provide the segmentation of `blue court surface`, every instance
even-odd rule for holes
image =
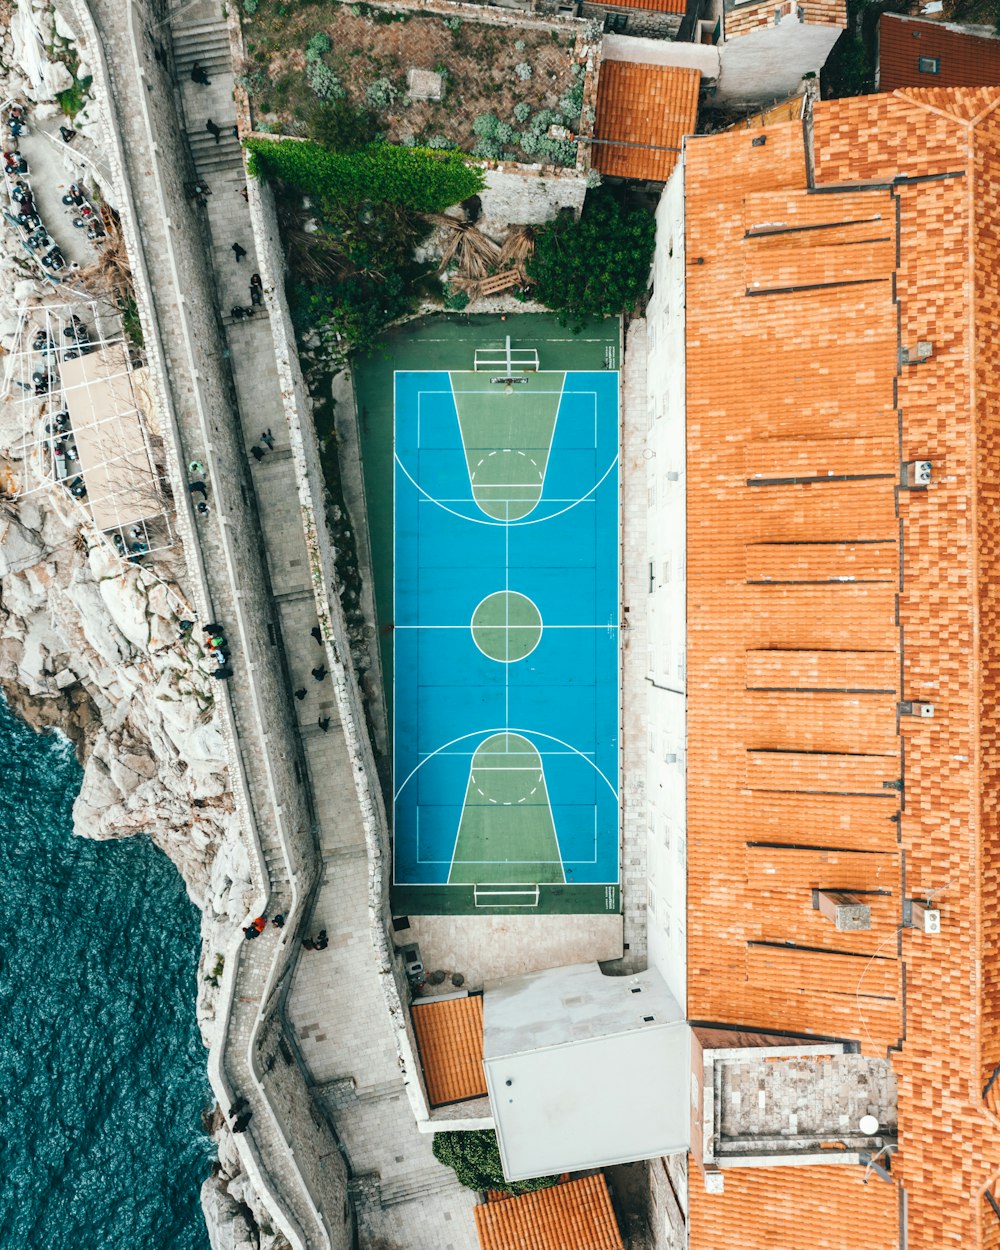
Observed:
[[[525,372],[513,383],[478,372],[395,374],[394,885],[434,888],[439,910],[481,910],[617,911],[619,870],[619,381],[617,372]]]

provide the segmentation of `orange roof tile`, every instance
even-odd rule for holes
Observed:
[[[932,89],[822,102],[813,119],[814,190],[810,191],[801,124],[756,129],[690,139],[685,153],[688,518],[688,1012],[695,1019],[856,1039],[867,1054],[891,1053],[898,1080],[899,1146],[891,1170],[907,1191],[909,1250],[953,1245],[988,1250],[1000,1242],[986,1188],[1000,1200],[1000,1079],[985,1102],[981,1092],[1000,1063],[1000,540],[1000,381],[994,342],[1000,307],[1000,88]],[[691,1186],[690,1250],[740,1243],[744,1250],[785,1250],[804,1241],[827,1250],[852,1248],[863,1224],[867,1247],[898,1246],[897,1193],[846,1168],[778,1169],[726,1172],[723,1196]],[[811,908],[810,889],[823,886],[873,890],[871,930],[841,934]],[[933,895],[943,912],[940,935],[899,929],[905,896]],[[935,479],[927,492],[898,490],[899,463],[930,458]],[[896,717],[900,697],[933,701],[933,721]],[[900,364],[899,348],[931,341],[932,357],[920,365]]]
[[[483,1000],[480,994],[439,1001],[417,1001],[412,1006],[411,1012],[430,1105],[436,1106],[487,1095],[483,1061]]]
[[[648,11],[653,11],[683,16],[686,11],[687,0],[601,0],[603,7],[616,7]]]
[[[620,177],[665,182],[676,164],[684,136],[694,132],[697,119],[700,73],[697,69],[639,64],[621,61],[604,61],[600,71],[594,136],[599,139],[618,141],[622,143],[595,143],[592,148],[592,165],[602,173]]]
[[[474,1210],[481,1250],[567,1250],[624,1250],[603,1175],[598,1173],[504,1201],[479,1205]]]
[[[938,22],[924,21],[898,14],[882,13],[879,24],[879,89],[884,92],[910,86],[943,88],[999,85],[1000,81],[1000,38],[974,33]],[[919,63],[922,57],[937,61],[937,72],[921,71]]]

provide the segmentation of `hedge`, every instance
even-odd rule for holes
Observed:
[[[248,139],[246,145],[250,153],[249,168],[253,175],[280,180],[310,195],[341,203],[355,203],[375,199],[403,205],[417,212],[439,212],[481,191],[486,182],[480,168],[467,164],[461,152],[404,147],[376,142],[353,152],[331,152],[313,141]]]
[[[474,1190],[493,1190],[518,1194],[531,1192],[554,1185],[558,1178],[554,1176],[546,1176],[520,1181],[507,1181],[504,1176],[495,1132],[491,1130],[437,1132],[433,1137],[432,1150],[439,1162],[453,1169],[461,1184]]]

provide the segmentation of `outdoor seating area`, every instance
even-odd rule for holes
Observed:
[[[158,459],[150,417],[152,406],[144,388],[145,367],[122,336],[119,321],[93,302],[78,300],[71,305],[52,305],[22,310],[17,348],[8,358],[3,393],[21,401],[25,458],[34,480],[21,483],[21,495],[58,486],[87,510],[94,527],[113,545],[120,556],[133,562],[172,543],[173,537]]]

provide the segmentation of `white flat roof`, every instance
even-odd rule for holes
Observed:
[[[604,977],[596,963],[549,970],[487,986],[484,998],[484,1067],[505,1175],[511,1180],[611,1165],[688,1149],[690,1133],[690,1033],[677,1003],[654,970],[630,977]]]
[[[98,528],[105,531],[163,514],[163,503],[149,454],[124,346],[119,342],[60,363],[60,378],[87,492],[87,500]]]

